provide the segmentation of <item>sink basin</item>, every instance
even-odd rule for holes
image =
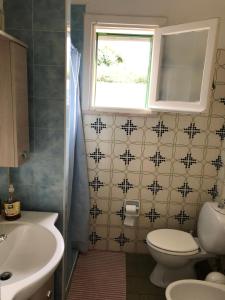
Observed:
[[[186,279],[188,280],[182,280],[176,281],[172,283],[167,287],[166,292],[166,299],[169,300],[220,300],[224,300],[225,298],[225,286],[221,284],[218,284],[210,282],[198,280],[192,280]]]
[[[62,257],[64,249],[64,242],[60,233],[54,225],[58,216],[56,213],[34,212],[22,212],[22,217],[17,221],[10,222],[5,220],[0,221],[0,234],[6,234],[7,238],[3,241],[0,242],[0,274],[7,272],[12,276],[6,280],[0,280],[1,292],[1,299],[8,300],[23,300],[27,299],[31,296],[51,277]]]

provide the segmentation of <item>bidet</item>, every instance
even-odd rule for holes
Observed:
[[[220,300],[224,300],[225,298],[225,286],[221,284],[217,284],[215,283],[198,280],[194,280],[190,279],[188,280],[182,280],[176,281],[172,283],[167,287],[166,292],[166,299],[169,300]]]

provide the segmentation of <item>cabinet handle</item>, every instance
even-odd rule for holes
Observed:
[[[52,297],[52,292],[53,291],[49,290],[46,295],[47,297],[47,299],[51,299]]]
[[[27,151],[23,151],[21,155],[23,159],[27,159],[28,157],[28,152]]]

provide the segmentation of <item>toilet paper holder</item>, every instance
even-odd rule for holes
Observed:
[[[128,216],[137,217],[139,216],[140,212],[140,201],[138,200],[124,200],[124,215],[128,217]],[[126,210],[126,207],[129,205],[136,206],[136,212],[133,212],[131,213]]]

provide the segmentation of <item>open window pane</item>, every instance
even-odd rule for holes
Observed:
[[[159,28],[155,30],[154,38],[152,64],[152,69],[150,89],[149,106],[152,110],[160,111],[203,112],[207,107],[209,94],[212,84],[212,67],[214,63],[215,56],[216,36],[218,24],[218,19],[212,19],[196,22],[176,25]]]
[[[181,101],[198,102],[200,98],[201,87],[205,60],[205,56],[208,33],[208,30],[200,30],[202,31],[197,31],[172,34],[162,36],[162,45],[161,64],[159,72],[159,79],[158,100],[163,101]]]
[[[152,36],[140,35],[114,34],[107,34],[97,33],[96,66],[95,102],[94,103],[95,107],[128,108],[133,108],[144,109],[146,105],[147,94],[149,89],[148,87],[150,70],[152,43]]]

